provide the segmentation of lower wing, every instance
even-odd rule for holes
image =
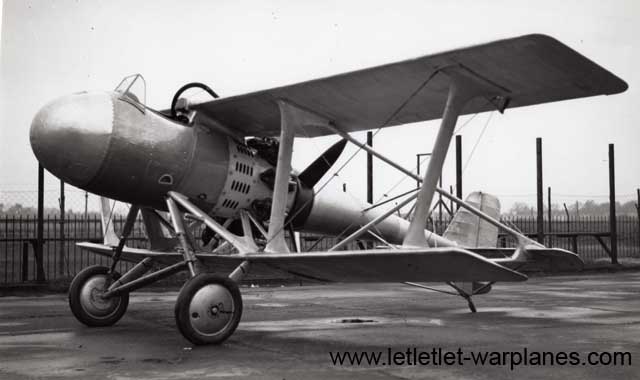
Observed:
[[[304,253],[228,255],[205,253],[197,253],[198,259],[212,271],[227,274],[244,261],[251,263],[250,275],[261,276],[267,273],[280,272],[306,279],[331,282],[397,282],[408,281],[431,282],[464,281],[499,281],[510,282],[527,280],[526,276],[471,251],[458,248],[429,248],[427,249],[390,249],[355,251],[319,252]],[[137,262],[149,256],[161,264],[170,265],[183,260],[183,256],[178,254],[126,247],[122,254],[122,260]],[[77,245],[98,254],[110,256],[114,250],[111,246],[92,243],[81,243]]]

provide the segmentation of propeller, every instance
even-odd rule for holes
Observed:
[[[306,186],[312,189],[329,170],[337,160],[343,151],[347,142],[347,139],[342,139],[330,147],[298,175],[298,179]]]

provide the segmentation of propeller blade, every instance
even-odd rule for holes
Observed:
[[[342,139],[329,148],[306,168],[305,170],[300,173],[298,177],[301,182],[308,187],[311,188],[316,185],[319,180],[324,176],[337,160],[341,154],[347,142],[347,139]]]

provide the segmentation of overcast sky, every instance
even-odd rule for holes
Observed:
[[[0,190],[35,190],[37,165],[29,145],[28,132],[33,114],[50,99],[81,90],[112,90],[124,75],[140,72],[147,81],[147,104],[155,108],[167,108],[176,89],[190,81],[206,82],[223,97],[283,85],[484,42],[531,33],[543,33],[555,37],[625,80],[630,88],[624,93],[509,110],[503,115],[493,115],[464,172],[464,191],[483,190],[499,195],[506,210],[516,201],[535,203],[535,137],[543,137],[545,185],[553,188],[554,202],[593,199],[607,201],[607,143],[616,144],[617,191],[621,201],[631,200],[640,184],[639,82],[640,50],[638,45],[640,6],[639,1],[393,1],[128,1],[3,1],[0,94]],[[382,130],[374,142],[376,148],[407,167],[415,167],[415,153],[430,151],[439,122],[429,122]],[[336,184],[346,183],[349,192],[358,197],[365,198],[365,158],[362,154],[341,172]],[[302,169],[336,138],[332,137],[295,141],[294,166]],[[479,114],[462,130],[465,160],[469,157],[491,113]],[[403,177],[382,163],[375,163],[375,199],[379,198]],[[455,183],[453,148],[445,165],[444,186]],[[407,179],[394,193],[415,185]],[[48,189],[56,188],[55,180],[48,179]]]

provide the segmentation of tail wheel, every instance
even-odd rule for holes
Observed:
[[[69,290],[69,304],[72,312],[77,319],[84,324],[90,327],[97,327],[110,326],[119,321],[126,311],[129,301],[129,294],[127,293],[107,298],[102,297],[109,283],[118,278],[120,274],[114,273],[111,279],[109,273],[109,268],[102,266],[92,266],[86,268],[77,274],[71,283]]]
[[[241,318],[243,305],[239,289],[236,283],[232,279],[204,273],[191,278],[183,287],[178,296],[175,307],[175,317],[178,329],[186,339],[197,345],[212,344],[219,344],[231,336],[237,327]]]

